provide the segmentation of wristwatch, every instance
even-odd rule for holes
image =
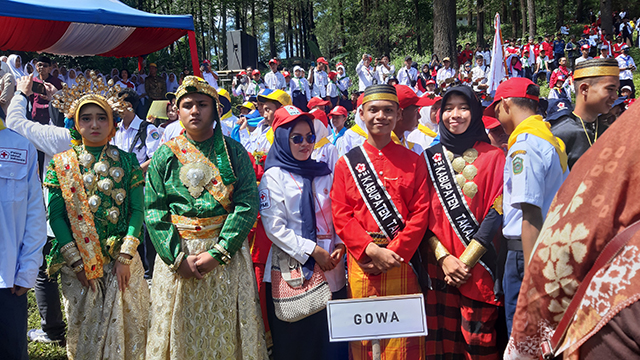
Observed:
[[[28,99],[28,96],[20,90],[17,90],[13,93],[16,95],[21,95]]]

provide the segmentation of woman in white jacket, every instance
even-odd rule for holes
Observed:
[[[346,279],[344,262],[345,246],[335,233],[332,220],[330,193],[332,182],[332,172],[326,164],[311,159],[315,138],[312,116],[293,106],[284,106],[276,111],[273,125],[274,133],[274,142],[265,162],[265,172],[259,185],[260,213],[265,230],[273,245],[265,269],[270,269],[275,246],[300,263],[306,280],[310,279],[314,271],[322,271],[328,283],[334,299],[346,298]],[[271,286],[271,271],[266,271],[264,279],[267,283],[267,312],[273,340],[273,354],[275,359],[344,359],[348,358],[347,343],[329,343],[326,309],[295,322],[282,321],[276,317]]]

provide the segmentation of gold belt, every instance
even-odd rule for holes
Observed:
[[[373,243],[377,244],[376,245],[384,247],[384,246],[388,245],[390,241],[387,238],[383,233],[379,232],[368,232],[369,236],[373,239]]]
[[[171,215],[171,221],[178,231],[181,238],[189,240],[214,238],[218,237],[221,230],[228,215],[223,215],[214,217],[204,218],[187,217],[176,215]]]

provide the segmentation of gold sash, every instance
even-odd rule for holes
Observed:
[[[230,214],[234,208],[232,200],[232,196],[234,188],[232,184],[228,185],[224,185],[218,168],[192,144],[191,144],[183,134],[167,142],[166,144],[176,156],[183,166],[194,163],[201,163],[211,168],[213,177],[204,187],[225,209]]]
[[[82,178],[76,153],[74,148],[54,156],[55,170],[58,177],[74,240],[82,258],[86,275],[89,280],[103,277],[103,266],[106,262],[103,256],[100,241],[95,226],[93,214],[90,209]]]
[[[321,148],[325,145],[329,143],[329,141],[327,137],[325,137],[320,140],[321,141],[316,142],[314,146],[314,151],[315,149],[319,149]]]

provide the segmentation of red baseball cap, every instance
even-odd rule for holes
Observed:
[[[326,127],[328,127],[328,118],[325,112],[321,110],[316,109],[312,109],[309,113],[312,117],[314,119],[320,120],[324,125]]]
[[[276,64],[280,63],[279,62],[276,58],[272,58],[274,59],[269,60],[269,64],[275,63]]]
[[[431,79],[427,81],[426,84],[427,85],[431,85],[431,84],[435,85],[436,84],[435,80]]]
[[[590,45],[586,44],[585,44],[581,46],[581,50],[588,50],[590,49]]]
[[[252,72],[252,75],[260,74],[260,71],[258,69],[254,69]]]
[[[246,71],[242,70],[244,71],[239,72],[236,76],[243,76],[247,74]]]
[[[364,93],[365,92],[361,93],[357,99],[357,107],[360,107],[362,104],[364,97]]]
[[[530,80],[526,78],[512,78],[499,85],[496,91],[493,102],[484,110],[484,115],[492,117],[495,117],[495,108],[496,104],[505,98],[517,97],[520,98],[526,98],[539,101],[539,97],[526,94],[527,88],[531,85],[536,85]]]
[[[483,116],[482,118],[484,125],[486,129],[493,129],[499,127],[497,126],[501,126],[500,122],[494,117],[488,116]]]
[[[282,73],[285,78],[288,77],[290,77],[290,73],[286,71],[283,71]]]
[[[326,106],[331,105],[331,102],[327,100],[324,100],[319,97],[314,97],[308,102],[307,106],[310,110],[311,109],[317,106]]]
[[[428,97],[418,97],[416,93],[409,87],[405,85],[395,85],[396,90],[400,107],[400,108],[404,109],[408,107],[413,105],[421,107],[434,105],[435,100]]]
[[[274,132],[280,126],[291,122],[301,117],[306,117],[313,121],[313,116],[310,114],[302,111],[298,108],[292,105],[285,105],[276,110],[274,114],[274,120],[272,126]]]
[[[329,118],[330,117],[337,115],[341,115],[347,117],[348,117],[348,112],[345,107],[341,106],[337,106],[333,108],[329,114]]]
[[[337,75],[338,74],[334,71],[330,71],[328,74],[328,76],[330,79],[334,79]]]
[[[328,64],[327,60],[323,57],[319,57],[316,61],[318,63],[323,63],[327,65],[328,65]]]

